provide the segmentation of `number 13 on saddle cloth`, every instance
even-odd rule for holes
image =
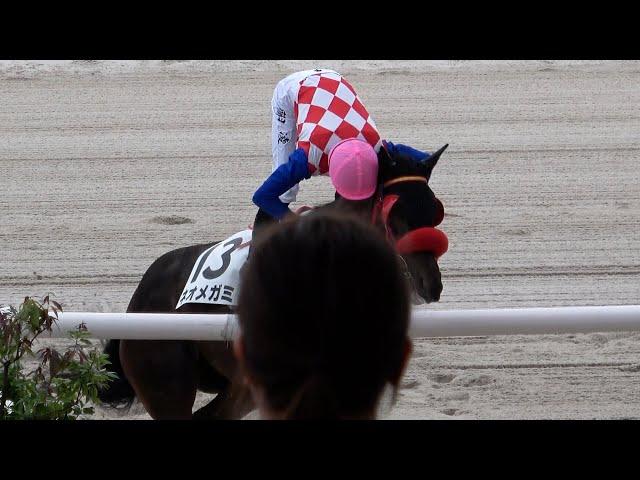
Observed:
[[[196,303],[236,306],[239,292],[240,276],[240,270],[248,258],[249,248],[253,233],[251,229],[247,229],[235,234],[205,250],[197,259],[177,304],[176,310],[185,304]]]

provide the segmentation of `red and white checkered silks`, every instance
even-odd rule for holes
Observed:
[[[297,141],[296,148],[303,148],[307,154],[311,173],[325,175],[328,171],[328,156],[332,148],[340,141],[347,138],[357,138],[367,141],[378,152],[382,144],[381,139],[374,122],[353,88],[342,76],[334,72],[327,72],[308,76],[301,81],[294,108],[297,125]]]

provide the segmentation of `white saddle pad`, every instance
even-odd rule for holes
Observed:
[[[196,303],[236,306],[239,292],[240,270],[248,258],[249,248],[252,237],[252,230],[246,229],[233,235],[204,251],[197,259],[180,298],[177,304],[176,310],[185,304]]]

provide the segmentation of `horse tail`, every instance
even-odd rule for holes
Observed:
[[[114,339],[108,341],[103,351],[109,358],[110,364],[107,364],[106,370],[116,374],[117,378],[109,382],[105,388],[99,390],[98,396],[102,403],[106,404],[112,407],[121,406],[124,402],[124,408],[129,408],[133,402],[135,397],[135,393],[132,387],[126,378],[120,360],[119,350],[120,346],[120,340]]]

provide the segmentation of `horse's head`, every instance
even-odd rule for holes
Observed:
[[[407,265],[407,271],[410,276],[414,291],[428,303],[439,300],[442,289],[441,275],[437,261],[439,257],[445,253],[448,247],[447,235],[435,227],[444,219],[444,209],[442,204],[428,185],[431,173],[441,155],[448,146],[447,144],[424,161],[418,162],[401,152],[390,154],[385,148],[381,148],[378,156],[380,164],[380,180],[382,184],[381,202],[377,210],[377,217],[384,225],[388,236]]]

